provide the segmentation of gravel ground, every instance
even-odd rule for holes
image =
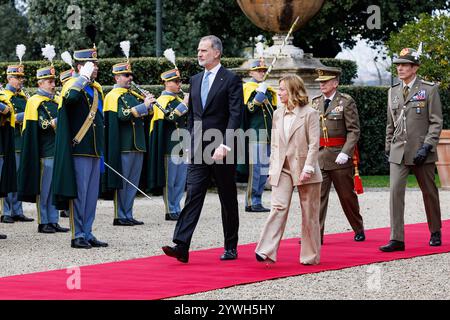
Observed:
[[[146,225],[133,227],[112,227],[113,213],[112,202],[99,201],[96,220],[94,224],[94,233],[98,239],[109,243],[110,247],[102,249],[78,250],[70,248],[70,234],[56,234],[48,235],[37,233],[37,222],[26,223],[0,224],[0,233],[8,234],[8,240],[0,240],[0,277],[4,276],[130,259],[162,254],[161,245],[170,244],[175,222],[164,221],[164,208],[161,196],[151,200],[140,198],[135,202],[135,218],[144,221]],[[233,299],[450,299],[450,254],[436,255],[396,261],[274,280],[174,298],[176,299],[218,299],[222,300]],[[203,211],[192,242],[191,250],[223,246],[219,197],[213,191],[208,193]],[[360,196],[360,204],[365,223],[366,229],[385,227],[389,226],[388,200],[389,194],[387,189],[370,189]],[[241,188],[238,198],[240,206],[240,244],[256,242],[267,217],[268,213],[244,213],[244,192]],[[351,231],[342,211],[336,195],[333,191],[330,198],[326,229],[326,233],[333,233]],[[426,222],[421,194],[417,189],[409,189],[406,196],[406,223]],[[298,195],[294,194],[292,206],[296,213],[290,215],[284,238],[298,237],[300,228],[300,211]],[[440,191],[443,219],[450,219],[450,192]],[[24,210],[26,215],[36,218],[35,206],[31,204],[24,204]],[[270,192],[266,191],[264,195],[264,204],[270,207]],[[68,219],[61,218],[60,224],[68,228]],[[380,276],[380,281],[375,283],[371,282],[375,273]],[[444,233],[443,241],[448,239]]]

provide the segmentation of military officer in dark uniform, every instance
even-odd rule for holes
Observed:
[[[139,183],[143,164],[144,156],[147,150],[145,125],[153,111],[154,98],[150,95],[145,98],[131,89],[131,83],[133,79],[132,65],[128,62],[115,64],[112,71],[116,83],[113,89],[105,96],[105,116],[106,162],[137,187]],[[107,188],[114,191],[114,214],[113,226],[131,226],[145,224],[133,218],[133,205],[137,190],[134,186],[125,181],[108,167],[106,173]]]
[[[245,212],[268,212],[271,210],[262,206],[262,196],[268,175],[270,152],[270,145],[273,113],[276,108],[277,100],[277,96],[275,90],[263,82],[268,67],[266,66],[263,58],[251,62],[249,73],[252,79],[243,84],[244,99],[245,107],[243,114],[242,128],[249,135],[249,142],[247,148],[249,156],[246,165],[240,165],[236,168],[243,174],[248,174],[248,180],[245,207]]]
[[[312,98],[312,107],[320,111],[321,137],[319,155],[319,164],[322,172],[323,180],[321,188],[321,196],[320,219],[322,242],[324,231],[330,190],[332,182],[338,195],[343,210],[355,234],[354,241],[365,241],[365,236],[363,222],[358,201],[357,195],[354,189],[353,170],[354,165],[352,159],[359,139],[360,131],[358,112],[355,102],[351,96],[337,91],[340,72],[334,70],[318,69],[319,76],[315,81],[320,82],[321,95]]]
[[[442,107],[437,84],[426,81],[416,75],[420,65],[420,52],[410,48],[405,48],[400,53],[399,57],[392,62],[396,65],[398,76],[401,82],[390,88],[388,98],[386,137],[385,151],[390,165],[390,213],[391,229],[390,240],[387,245],[380,247],[381,251],[388,252],[405,250],[404,235],[404,222],[405,192],[408,174],[412,170],[422,192],[429,230],[431,234],[429,246],[441,246],[441,214],[438,190],[435,183],[435,163],[438,159],[436,148],[443,125]]]
[[[7,83],[5,89],[0,93],[3,97],[4,105],[10,105],[11,109],[14,109],[15,121],[14,139],[16,168],[18,170],[20,162],[20,158],[22,143],[22,134],[21,134],[25,108],[27,101],[27,97],[23,90],[22,90],[25,79],[24,67],[21,63],[18,65],[12,65],[7,67]],[[17,192],[12,192],[2,199],[2,213],[1,222],[6,223],[13,223],[17,221],[28,222],[34,221],[34,219],[26,217],[23,213],[22,203],[18,199]],[[19,58],[21,61],[21,56]],[[24,54],[25,49],[23,51]]]
[[[58,224],[59,219],[58,211],[52,203],[51,189],[54,154],[55,136],[57,121],[57,113],[58,105],[55,99],[55,70],[53,65],[37,69],[38,88],[37,93],[28,99],[26,109],[23,125],[22,138],[21,161],[18,176],[18,198],[23,201],[36,203],[38,216],[38,232],[43,233],[68,232],[70,229],[62,227]]]
[[[152,120],[150,128],[149,153],[149,183],[150,189],[159,188],[163,187],[163,194],[166,213],[165,214],[165,220],[174,221],[178,220],[181,211],[181,207],[180,203],[186,187],[187,167],[186,146],[183,147],[183,142],[179,131],[187,128],[188,94],[181,98],[181,79],[179,69],[172,69],[161,74],[161,78],[164,83],[164,89],[157,101],[160,106],[166,111],[165,114],[154,105],[154,110],[155,114]]]
[[[100,172],[104,148],[103,93],[101,85],[95,81],[98,72],[97,51],[95,47],[90,49],[79,50],[74,52],[75,65],[77,72],[64,86],[61,95],[62,99],[58,111],[58,121],[55,146],[54,166],[52,184],[53,202],[59,210],[69,209],[72,234],[71,247],[89,249],[93,247],[107,247],[107,243],[97,240],[92,231],[100,188]]]

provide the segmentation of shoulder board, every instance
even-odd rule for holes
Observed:
[[[434,82],[426,81],[422,79],[422,81],[421,79],[422,83],[428,85],[433,86],[436,84]]]
[[[345,98],[346,99],[353,99],[350,95],[346,93],[342,93],[340,92],[341,97]]]
[[[319,94],[321,95],[317,95],[312,98],[312,100],[314,100],[319,98],[323,95]]]
[[[391,86],[391,88],[395,87],[401,84],[400,82],[397,83]]]

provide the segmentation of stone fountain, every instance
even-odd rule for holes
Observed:
[[[268,66],[278,52],[283,41],[286,37],[291,26],[297,17],[300,17],[299,21],[296,26],[295,31],[303,26],[320,11],[325,0],[236,0],[242,10],[246,15],[255,25],[264,30],[276,33],[273,37],[274,45],[268,48],[264,52],[264,58]],[[278,80],[284,75],[288,73],[294,73],[302,77],[309,93],[312,96],[320,93],[318,83],[313,81],[317,76],[316,69],[319,68],[330,70],[337,70],[337,68],[329,67],[324,66],[318,58],[314,58],[311,54],[307,53],[292,44],[293,37],[291,36],[286,43],[273,68],[267,80],[268,84],[274,87],[278,87]],[[250,59],[234,71],[245,75],[243,80],[249,80],[247,73],[250,64],[254,59]]]

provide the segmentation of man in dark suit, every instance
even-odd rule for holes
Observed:
[[[198,62],[205,70],[191,78],[188,119],[188,128],[191,139],[191,145],[190,154],[191,162],[188,167],[187,178],[187,192],[185,205],[177,222],[173,237],[174,247],[166,246],[162,248],[165,254],[187,264],[189,256],[188,252],[192,236],[199,219],[208,187],[213,176],[217,185],[221,206],[225,251],[220,260],[232,260],[237,259],[238,228],[239,224],[237,193],[235,181],[235,167],[233,151],[230,147],[234,145],[234,131],[240,127],[243,100],[242,81],[237,75],[221,66],[220,62],[222,51],[222,44],[220,39],[211,35],[201,38],[198,47]],[[214,141],[209,143],[211,135],[215,137]]]

